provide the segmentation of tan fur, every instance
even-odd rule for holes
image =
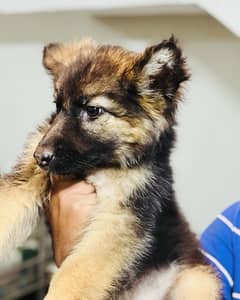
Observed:
[[[108,111],[111,111],[121,115],[126,113],[126,110],[118,103],[112,99],[109,98],[105,96],[101,95],[102,96],[97,96],[90,99],[88,103],[88,105],[95,106],[99,106],[104,108]]]
[[[173,263],[168,266],[160,270],[156,269],[151,271],[146,274],[138,281],[136,283],[133,288],[127,291],[123,292],[118,300],[161,300],[165,298],[166,294],[176,277],[176,275],[181,267],[175,263]]]
[[[171,287],[168,295],[166,300],[193,300],[191,299],[198,300],[218,300],[220,293],[220,283],[217,279],[216,275],[210,266],[198,266],[190,268],[189,265],[187,269],[185,266],[185,269],[179,273],[174,284]]]
[[[162,115],[163,115],[166,108],[166,104],[164,99],[156,99],[147,95],[146,95],[141,98],[140,99],[140,103],[142,108],[151,115],[154,120],[157,120],[161,114]]]
[[[127,110],[121,105],[117,103],[113,100],[107,97],[103,96],[98,96],[93,98],[89,101],[89,105],[98,106],[105,108],[106,110],[115,113],[120,119],[121,124],[117,129],[116,127],[116,132],[119,132],[119,138],[123,140],[127,133],[132,136],[132,139],[125,141],[130,142],[134,142],[142,144],[146,143],[146,137],[152,135],[153,130],[155,134],[159,134],[168,127],[168,123],[166,119],[162,116],[164,112],[166,106],[164,100],[160,101],[158,98],[158,101],[147,96],[140,100],[141,107],[150,115],[154,121],[153,123],[149,121],[149,119],[129,117],[127,115]],[[109,125],[109,129],[114,130],[115,125],[118,120],[114,119],[114,124]],[[98,127],[98,119],[96,122],[90,125]],[[134,127],[137,128],[132,133],[130,129]],[[124,125],[124,121],[128,123],[128,125]],[[101,121],[103,123],[107,120]],[[128,126],[128,128],[125,127]],[[106,129],[107,132],[107,126]]]
[[[33,134],[29,140],[28,146],[19,164],[15,169],[13,174],[0,179],[0,258],[6,258],[10,250],[20,245],[29,235],[32,231],[38,220],[39,208],[42,204],[41,199],[42,194],[46,189],[46,173],[37,166],[33,158],[33,154],[37,146],[48,126],[46,123],[44,126],[34,134]]]
[[[86,48],[85,40],[81,40],[79,43],[79,47],[81,48],[79,52],[79,56],[81,59],[78,63],[80,64],[93,56],[95,60],[91,61],[91,65],[87,73],[81,80],[81,87],[84,95],[91,97],[98,95],[105,94],[113,91],[118,88],[119,81],[124,77],[127,80],[131,80],[136,77],[136,73],[134,70],[134,65],[139,57],[139,54],[129,51],[120,47],[112,46],[104,47],[98,46],[91,47],[90,50],[85,51],[88,55],[82,55],[82,51]],[[71,57],[66,60],[70,60],[72,65]],[[74,71],[74,65],[73,67],[71,71]],[[56,84],[59,85],[59,79]],[[100,72],[101,76],[98,76]]]
[[[49,293],[45,300],[62,299],[104,300],[107,296],[106,291],[109,291],[114,279],[117,280],[121,274],[122,268],[131,268],[132,261],[146,249],[147,241],[142,241],[136,236],[131,228],[137,226],[138,221],[134,215],[128,210],[124,209],[124,205],[127,197],[134,192],[136,188],[151,180],[151,171],[140,168],[141,169],[124,171],[111,170],[101,171],[88,178],[88,181],[92,183],[96,186],[98,198],[98,205],[92,215],[92,221],[86,229],[83,237],[70,256],[65,261],[52,281]]]
[[[147,118],[128,117],[127,112],[124,108],[115,102],[108,98],[103,96],[99,96],[92,99],[89,103],[89,105],[94,105],[102,107],[118,116],[117,118],[110,113],[106,113],[94,121],[86,122],[83,125],[84,129],[96,137],[101,136],[102,139],[108,140],[117,139],[119,141],[119,145],[116,151],[116,157],[122,160],[122,164],[125,168],[127,165],[127,159],[133,159],[131,143],[132,144],[144,145],[151,142],[154,138],[158,138],[161,133],[167,128],[168,124],[164,117],[161,117],[161,112],[164,108],[164,104],[160,102],[157,109],[152,109],[152,117],[156,119],[154,123]],[[152,103],[149,98],[149,103],[145,105],[145,109],[153,108],[156,104]]]
[[[51,44],[45,47],[44,51],[43,62],[44,66],[54,75],[55,80],[59,79],[60,73],[68,66],[78,59],[78,58],[81,53],[81,57],[85,57],[89,56],[94,48],[95,50],[97,44],[91,39],[87,38],[82,40],[79,42],[72,42],[64,44]]]
[[[116,118],[110,114],[104,114],[97,120],[93,122],[87,122],[84,125],[84,129],[85,129],[92,134],[97,136],[97,135],[101,134],[101,137],[106,140],[114,137],[118,138],[119,143],[123,142],[132,143],[138,143],[142,145],[152,138],[152,128],[153,130],[152,124],[149,120],[145,119],[140,120],[136,118],[130,121],[127,117],[126,120],[124,117],[120,118]]]

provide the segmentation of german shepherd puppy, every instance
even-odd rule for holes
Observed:
[[[54,81],[56,112],[30,136],[23,155],[11,173],[1,178],[0,185],[0,251],[2,258],[14,247],[27,238],[35,225],[50,187],[50,176],[58,175],[84,179],[96,187],[98,202],[90,221],[71,254],[64,262],[53,278],[45,300],[107,300],[111,299],[126,300],[219,300],[220,288],[217,277],[200,252],[198,243],[176,204],[169,158],[175,139],[174,129],[176,109],[182,95],[182,85],[189,77],[182,53],[175,39],[171,38],[149,48],[142,53],[132,52],[117,46],[99,45],[90,40],[83,40],[78,43],[60,44],[50,44],[44,48],[43,64],[53,77]]]

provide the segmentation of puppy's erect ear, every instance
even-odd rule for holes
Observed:
[[[84,39],[79,42],[74,42],[65,44],[57,43],[52,43],[44,47],[43,56],[43,64],[46,69],[52,74],[55,80],[57,80],[62,72],[64,72],[65,68],[67,67],[75,61],[81,56],[85,57],[90,54],[91,51],[96,48],[96,44],[93,40],[89,39]]]
[[[160,44],[147,48],[140,59],[137,64],[137,69],[139,81],[139,87],[142,94],[151,96],[155,98],[159,97],[163,97],[167,100],[171,100],[175,97],[179,87],[181,83],[189,79],[189,75],[186,66],[185,59],[182,55],[182,52],[173,36],[168,40],[163,40]]]
[[[52,43],[44,47],[43,54],[43,64],[44,66],[50,73],[56,79],[57,78],[59,73],[63,70],[64,66],[65,48],[62,44],[56,43]]]

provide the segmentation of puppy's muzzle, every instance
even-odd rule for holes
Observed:
[[[46,170],[47,170],[51,162],[54,158],[54,154],[52,149],[51,148],[39,147],[35,150],[34,157],[38,165],[42,168]]]

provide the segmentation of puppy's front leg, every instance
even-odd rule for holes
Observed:
[[[139,252],[144,246],[135,232],[137,222],[135,217],[125,208],[115,206],[115,210],[104,211],[97,208],[91,222],[83,236],[73,252],[64,262],[53,278],[47,295],[45,300],[97,300],[110,299],[114,293],[118,290],[118,286],[119,280],[123,278],[122,276],[127,274],[128,268],[133,262]]]
[[[0,178],[0,259],[6,258],[6,255],[14,248],[20,245],[29,235],[37,222],[39,213],[39,207],[41,207],[41,197],[46,190],[47,178],[47,174],[37,166],[33,157],[33,154],[37,145],[48,128],[47,122],[44,126],[40,127],[38,131],[31,135],[27,143],[25,151],[19,162],[10,174]]]
[[[193,266],[185,266],[179,273],[176,277],[176,279],[173,284],[170,288],[168,293],[164,299],[165,300],[193,300],[191,299],[198,300],[220,300],[221,290],[220,282],[215,273],[212,267],[208,266],[199,265]]]

